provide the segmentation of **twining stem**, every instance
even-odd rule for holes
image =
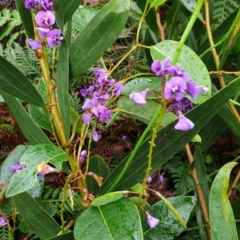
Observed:
[[[192,170],[192,177],[193,177],[196,188],[196,192],[198,197],[200,207],[202,212],[204,223],[207,224],[209,224],[209,216],[204,197],[201,186],[200,187],[198,175],[195,166]],[[185,147],[185,149],[187,156],[189,164],[192,165],[194,160],[193,157],[189,144],[186,144]],[[206,231],[208,239],[209,240],[211,240],[212,239],[210,226],[208,225],[206,227]]]
[[[161,107],[159,111],[159,108],[157,112],[159,114],[158,119],[157,117],[156,123],[152,130],[152,134],[151,139],[149,142],[150,147],[149,145],[148,163],[148,168],[147,166],[145,177],[142,183],[142,191],[140,196],[139,194],[139,199],[141,198],[144,193],[145,190],[147,186],[147,180],[151,172],[152,166],[152,162],[153,148],[156,146],[155,143],[154,143],[157,136],[157,133],[160,127],[166,110],[166,106],[167,104],[165,99],[163,97],[163,102]]]
[[[210,24],[210,19],[209,0],[205,0],[205,19],[206,17],[205,25],[211,49],[215,64],[217,70],[219,70],[220,62],[218,54],[216,50],[212,34]],[[228,104],[234,116],[240,124],[240,117],[234,105],[231,101],[228,101]],[[222,75],[219,75],[218,78],[220,84],[223,89],[225,86],[225,84],[224,79]]]

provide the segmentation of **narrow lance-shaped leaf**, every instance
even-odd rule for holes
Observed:
[[[92,19],[89,23],[79,35],[75,41],[70,49],[70,73],[71,77],[75,77],[86,71],[90,67],[101,57],[102,53],[110,47],[118,37],[124,27],[127,20],[130,4],[129,0],[112,0],[101,9]]]
[[[48,239],[53,237],[57,235],[61,230],[60,226],[57,223],[37,202],[36,200],[32,198],[29,194],[25,192],[17,195],[13,197],[12,198],[17,209],[21,216],[33,232],[41,239]]]
[[[23,25],[28,37],[30,38],[34,38],[34,31],[32,19],[31,11],[25,8],[23,0],[15,0],[20,16],[22,21]]]
[[[18,69],[5,59],[4,58],[0,56],[0,90],[20,99],[28,103],[31,103],[40,106],[44,107],[44,105],[43,101],[41,97],[37,91],[29,81]]]
[[[0,91],[0,93],[6,102],[14,117],[14,118],[17,122],[22,132],[28,141],[32,144],[47,143],[51,143],[51,142],[48,138],[35,122],[33,120],[29,115],[24,108],[17,99],[10,95],[4,92]]]

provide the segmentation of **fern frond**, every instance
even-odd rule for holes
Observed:
[[[237,9],[240,7],[240,3],[239,0],[215,0],[213,4],[213,17],[212,15],[213,23],[216,24],[217,26],[219,25],[231,14]]]
[[[3,240],[9,240],[10,238],[9,237],[8,230],[7,226],[3,226],[1,227],[0,228],[0,239]]]

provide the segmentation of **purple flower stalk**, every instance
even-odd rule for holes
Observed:
[[[193,128],[194,127],[194,123],[183,115],[183,114],[180,113],[178,116],[178,123],[173,127],[177,130],[183,131],[187,131]]]
[[[146,104],[146,97],[149,91],[149,89],[147,89],[141,92],[135,92],[131,93],[129,97],[138,105],[141,106]]]
[[[146,211],[147,217],[147,222],[150,227],[151,228],[152,228],[156,227],[159,222],[159,219],[155,218],[152,216],[147,212]]]
[[[7,225],[7,224],[6,220],[2,217],[0,217],[0,226],[4,226]]]

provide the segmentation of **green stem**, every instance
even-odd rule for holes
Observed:
[[[172,62],[173,65],[176,64],[180,55],[184,44],[190,32],[191,31],[194,24],[202,7],[204,0],[198,0],[197,5],[194,11],[186,28],[182,36],[177,48],[174,56]]]
[[[127,161],[122,171],[114,182],[109,189],[108,192],[111,192],[116,186],[119,183],[123,176],[126,172],[134,158],[136,154],[146,137],[149,132],[152,128],[156,121],[159,115],[159,111],[161,110],[161,106],[159,106],[154,116],[151,121],[147,127],[144,131],[137,143]]]

